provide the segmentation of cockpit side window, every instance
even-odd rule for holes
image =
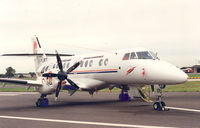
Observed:
[[[130,59],[137,59],[136,53],[134,52],[132,52],[131,55]]]
[[[130,54],[131,53],[126,53],[123,58],[123,60],[129,60]]]
[[[137,52],[138,59],[153,59],[153,58],[148,51],[143,51],[145,52]]]
[[[153,57],[155,59],[159,59],[157,55],[158,54],[153,53],[155,52],[150,51],[150,53]]]

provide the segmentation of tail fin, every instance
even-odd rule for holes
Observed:
[[[39,40],[37,36],[34,36],[33,39],[33,53],[36,54],[37,54],[38,50],[38,45],[40,49],[41,47],[41,46],[39,42]]]
[[[48,60],[47,59],[47,58],[44,52],[43,51],[38,38],[39,37],[35,36],[32,38],[33,46],[33,53],[35,54],[39,53],[37,52],[41,50],[43,53],[43,55],[37,56],[36,55],[34,61],[35,63],[35,67],[36,73],[37,71],[41,65],[43,63]]]

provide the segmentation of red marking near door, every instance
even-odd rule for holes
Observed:
[[[145,74],[145,69],[143,67],[142,71],[143,70],[142,74],[144,78]]]
[[[131,68],[127,71],[127,75],[128,75],[137,67],[133,67]]]

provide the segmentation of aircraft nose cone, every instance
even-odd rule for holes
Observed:
[[[188,77],[186,73],[185,73],[181,70],[175,66],[172,65],[166,62],[160,61],[154,63],[150,66],[152,67],[153,66],[155,67],[151,70],[149,70],[149,74],[152,74],[150,75],[149,75],[147,79],[153,83],[156,84],[164,84],[169,85],[180,84],[186,82]]]
[[[173,73],[172,77],[171,78],[172,81],[174,81],[174,83],[179,84],[183,83],[187,81],[188,75],[181,70],[177,68]]]

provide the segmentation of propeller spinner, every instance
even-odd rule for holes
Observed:
[[[75,63],[74,65],[67,70],[67,72],[64,72],[62,62],[60,56],[56,50],[56,53],[57,63],[60,71],[56,74],[54,73],[47,73],[43,74],[43,77],[48,77],[46,78],[51,77],[57,77],[59,80],[56,90],[56,99],[59,95],[59,93],[61,89],[62,83],[64,80],[67,80],[70,84],[72,86],[76,89],[80,89],[79,88],[73,81],[68,78],[68,74],[70,73],[77,68],[80,64],[80,62]]]

